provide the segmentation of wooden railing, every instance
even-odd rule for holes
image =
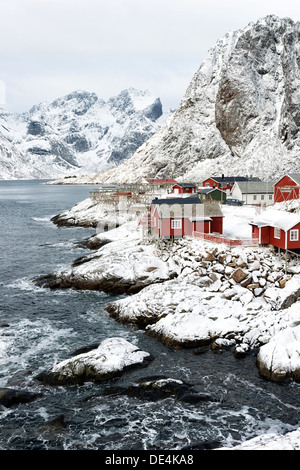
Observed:
[[[201,238],[207,241],[211,241],[217,243],[222,243],[226,244],[230,246],[258,246],[259,244],[259,240],[257,239],[249,238],[241,239],[237,239],[227,238],[219,234],[212,234],[194,231],[193,230],[192,236],[196,237],[197,238]]]

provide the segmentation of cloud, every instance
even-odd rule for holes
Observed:
[[[294,0],[276,1],[267,0],[263,2],[255,0],[248,4],[235,0],[222,1],[218,0],[31,0],[11,0],[0,4],[0,35],[1,79],[5,84],[8,107],[18,110],[25,110],[38,102],[59,96],[79,88],[94,91],[104,100],[129,86],[154,91],[167,106],[177,106],[194,74],[205,57],[209,48],[230,30],[243,28],[250,22],[272,13],[282,17],[289,16],[297,22],[300,8]]]

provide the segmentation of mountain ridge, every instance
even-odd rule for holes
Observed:
[[[87,174],[93,172],[100,172],[115,166],[123,160],[130,157],[141,144],[157,131],[163,118],[162,105],[160,99],[155,97],[148,91],[140,91],[133,88],[128,88],[106,101],[100,98],[94,93],[83,90],[77,90],[51,101],[46,101],[32,107],[29,111],[22,113],[10,113],[4,110],[0,110],[0,178],[5,179],[33,178],[44,179],[74,174]]]
[[[213,46],[192,79],[179,106],[170,119],[127,160],[118,167],[96,176],[97,182],[124,182],[124,177],[129,182],[139,182],[143,176],[154,177],[172,177],[193,181],[201,181],[211,174],[222,174],[257,175],[270,180],[285,171],[299,172],[300,122],[300,92],[300,52],[298,46],[300,34],[300,23],[287,18],[281,19],[274,15],[269,15],[255,22],[251,22],[244,28],[228,33]]]

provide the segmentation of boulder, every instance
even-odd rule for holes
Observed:
[[[239,283],[244,280],[247,276],[247,272],[246,274],[241,268],[237,268],[232,274],[231,276],[234,280],[235,282]]]
[[[192,404],[196,404],[200,402],[211,401],[212,397],[208,394],[200,391],[192,385],[177,379],[174,379],[163,376],[156,376],[152,377],[144,377],[128,387],[117,387],[107,388],[105,391],[105,395],[126,395],[144,400],[157,401],[166,398],[171,397],[184,402]]]
[[[289,378],[291,378],[300,383],[300,350],[299,346],[300,342],[300,325],[294,327],[288,327],[277,334],[266,344],[261,347],[257,357],[257,361],[259,372],[266,378],[275,382],[281,382]]]
[[[38,393],[34,393],[23,390],[12,389],[8,388],[0,388],[0,405],[2,405],[8,408],[21,403],[28,403],[41,396],[42,395]]]
[[[145,367],[153,358],[149,353],[142,351],[137,347],[122,338],[115,337],[109,338],[101,342],[98,348],[92,350],[67,359],[57,364],[49,371],[43,372],[35,378],[43,383],[52,385],[73,384],[82,384],[87,381],[102,382],[100,381],[108,380],[121,375],[126,371],[136,367]]]

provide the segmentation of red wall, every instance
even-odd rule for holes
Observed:
[[[178,194],[185,193],[195,193],[197,190],[197,188],[193,187],[182,188],[180,185],[174,185],[173,188],[173,192],[175,192],[175,189],[178,189]]]
[[[234,183],[232,183],[224,182],[222,185],[211,178],[209,178],[202,182],[202,186],[206,187],[206,184],[209,184],[210,187],[216,187],[223,190],[232,189]]]
[[[260,244],[270,244],[281,249],[286,249],[286,245],[285,240],[286,234],[284,230],[280,230],[280,239],[274,237],[274,227],[261,227],[261,235]],[[300,239],[297,241],[290,241],[290,235],[291,229],[287,233],[287,249],[300,249]],[[256,226],[252,226],[252,238],[259,238],[259,228]],[[299,239],[300,237],[300,223],[291,228],[294,230],[299,230]]]
[[[290,241],[290,231],[288,231],[288,249],[300,249],[300,240],[296,241]],[[297,230],[298,228],[299,232],[298,237],[300,238],[300,223],[296,225],[291,229],[293,230]]]
[[[210,217],[212,218],[211,227],[211,232],[216,232],[222,234],[223,232],[223,217]]]
[[[210,233],[210,225],[211,221],[207,220],[208,221],[200,221],[194,222],[194,231],[202,233]]]
[[[279,188],[283,188],[285,186],[297,186],[297,183],[290,178],[290,177],[286,175],[279,182],[275,184],[274,189],[274,202],[282,202],[286,200],[290,200],[295,198],[299,198],[299,188],[295,188],[294,190],[287,189],[287,191],[285,192],[280,192]]]
[[[208,183],[210,187],[216,187],[220,188],[219,182],[218,184],[215,180],[211,179],[213,178],[209,178],[207,179],[206,180],[202,182],[202,186],[205,187],[206,187]]]
[[[270,242],[270,231],[273,230],[272,228],[268,226],[266,227],[262,227],[259,229],[260,228],[256,226],[252,226],[252,238],[254,239],[258,239],[260,244],[269,244]],[[260,231],[260,235],[259,233]]]

